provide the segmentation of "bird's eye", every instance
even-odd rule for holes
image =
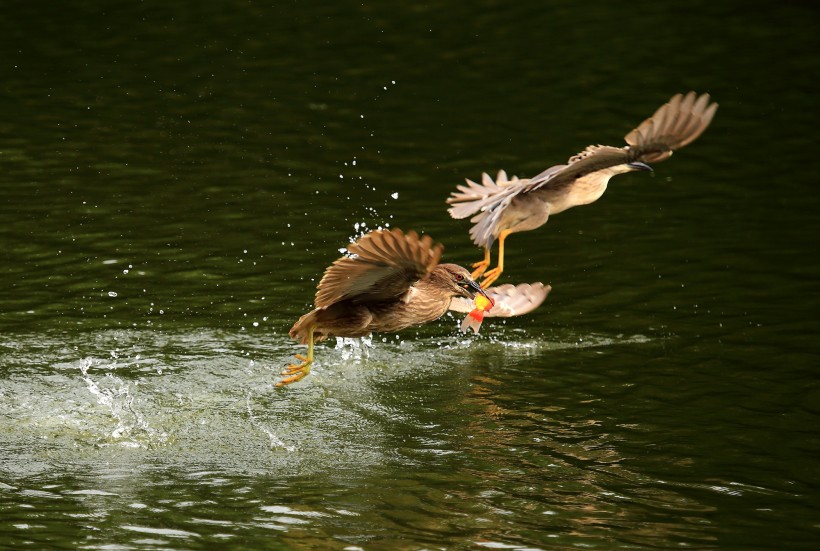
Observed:
[[[464,278],[465,277],[461,274],[456,274],[456,280],[458,281],[462,281]]]

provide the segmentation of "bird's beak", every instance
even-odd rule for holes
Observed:
[[[640,162],[631,162],[633,163],[628,163],[628,165],[632,170],[637,171],[653,171],[652,167],[644,163]]]
[[[486,294],[485,290],[481,287],[479,283],[471,279],[468,279],[467,284],[469,285],[469,289],[465,288],[468,292],[473,291],[472,294],[471,299],[475,299],[475,294],[478,293],[485,297],[493,307],[495,302]]]

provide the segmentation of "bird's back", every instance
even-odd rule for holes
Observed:
[[[524,196],[533,196],[548,204],[549,215],[555,215],[572,207],[589,204],[599,199],[607,189],[609,180],[614,176],[629,171],[621,167],[625,165],[618,165],[572,177],[559,178],[544,185],[523,193]]]
[[[405,233],[398,229],[371,232],[347,247],[351,255],[338,259],[326,270],[318,287],[315,302],[316,308],[299,319],[290,330],[290,336],[304,343],[308,342],[311,331],[319,341],[328,336],[359,337],[375,332],[391,332],[432,321],[447,311],[453,291],[452,284],[448,285],[447,274],[456,269],[466,272],[463,268],[449,264],[437,264],[443,249],[428,236],[419,237],[415,232]]]
[[[414,326],[424,324],[439,318],[448,310],[451,296],[438,287],[429,283],[427,278],[410,287],[404,295],[391,299],[363,302],[349,299],[340,301],[325,307],[317,308],[301,317],[290,330],[289,335],[303,344],[307,343],[311,329],[317,340],[322,340],[330,336],[355,338],[367,336],[372,333],[395,332]]]

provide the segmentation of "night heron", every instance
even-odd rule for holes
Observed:
[[[347,247],[348,255],[339,258],[326,270],[318,286],[313,310],[300,318],[288,332],[291,337],[308,346],[307,355],[295,354],[299,362],[291,364],[281,374],[285,376],[275,386],[280,387],[299,381],[309,373],[314,357],[314,343],[330,336],[343,337],[364,337],[376,332],[393,332],[434,321],[449,310],[468,312],[477,293],[487,298],[492,306],[486,316],[507,317],[527,313],[542,303],[551,288],[540,283],[502,286],[496,289],[483,290],[466,269],[455,264],[438,264],[444,248],[427,236],[421,237],[413,231],[405,233],[398,229],[374,231],[363,236]]]
[[[447,199],[451,216],[460,219],[472,216],[470,234],[475,244],[483,248],[485,255],[483,260],[474,264],[471,276],[476,280],[483,275],[482,287],[489,287],[504,271],[504,243],[509,234],[535,229],[546,223],[549,217],[575,206],[592,203],[603,195],[612,176],[636,170],[652,170],[647,163],[663,161],[671,156],[673,152],[694,141],[709,125],[718,107],[717,103],[710,103],[709,94],[698,95],[693,91],[685,95],[677,94],[625,137],[626,147],[592,145],[570,158],[567,164],[554,166],[529,179],[509,178],[502,169],[494,182],[488,174],[483,174],[481,184],[469,180]],[[491,263],[491,247],[498,240],[498,263],[496,268],[486,271]]]

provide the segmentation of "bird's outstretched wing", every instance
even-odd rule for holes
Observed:
[[[557,165],[527,180],[522,192],[529,192],[547,186],[551,188],[558,188],[569,185],[577,179],[594,172],[631,161],[628,148],[597,145],[591,145],[569,159],[567,165]]]
[[[662,161],[669,158],[673,152],[689,144],[702,134],[711,122],[718,107],[718,103],[710,102],[710,95],[706,93],[699,96],[693,91],[685,95],[677,94],[657,110],[654,114],[625,136],[627,147],[617,147],[597,145],[588,146],[585,150],[571,157],[566,165],[553,167],[526,181],[523,192],[527,192],[547,186],[552,187],[559,187],[593,172],[618,165],[637,161],[651,163]]]
[[[340,257],[326,270],[318,286],[315,301],[315,308],[323,308],[342,300],[348,299],[366,301],[376,301],[399,297],[414,283],[428,274],[439,262],[443,249],[442,245],[434,243],[429,236],[420,237],[415,231],[405,233],[399,229],[372,231],[347,247],[350,256]]]
[[[525,283],[516,285],[506,284],[486,289],[487,295],[495,302],[491,309],[484,312],[484,317],[511,317],[526,314],[534,310],[542,304],[551,290],[551,286],[538,282],[530,284]],[[454,297],[451,301],[449,309],[453,311],[468,313],[475,308],[473,301],[462,297]]]
[[[453,192],[446,202],[452,206],[447,210],[455,220],[465,218],[473,214],[484,206],[484,200],[498,193],[509,181],[506,172],[500,169],[495,182],[489,174],[483,172],[481,184],[466,178],[466,185],[457,185],[458,192]],[[514,176],[513,180],[517,180]]]
[[[673,152],[687,145],[699,137],[711,122],[718,107],[717,103],[711,102],[708,92],[699,96],[692,91],[685,95],[677,94],[657,110],[654,115],[646,120],[624,137],[629,146],[630,161],[657,162],[669,158]]]
[[[530,180],[521,180],[514,176],[509,178],[504,170],[500,170],[495,180],[486,173],[482,174],[482,180],[480,184],[467,179],[467,185],[457,185],[458,191],[452,193],[446,202],[452,206],[448,210],[452,217],[458,219],[472,216],[471,220],[474,224],[469,232],[475,244],[489,248],[495,239],[494,230],[499,217],[511,200],[523,190]]]

